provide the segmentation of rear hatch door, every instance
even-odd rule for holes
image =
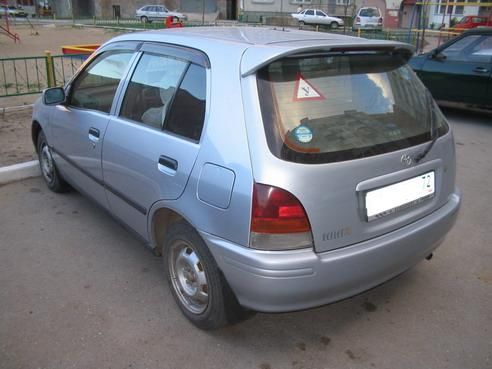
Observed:
[[[255,181],[285,189],[297,197],[305,208],[310,222],[316,251],[321,252],[348,246],[392,231],[415,221],[434,211],[443,205],[454,188],[454,149],[445,119],[433,101],[426,96],[425,88],[406,64],[406,57],[393,52],[376,50],[338,50],[327,53],[292,55],[274,61],[257,72],[257,76],[245,83],[247,95],[252,96],[257,89],[259,108],[245,99]],[[418,164],[416,159],[431,143],[431,121],[434,126],[434,135],[439,137],[427,155]],[[255,120],[262,122],[263,127],[255,126]],[[264,136],[259,138],[258,131]]]

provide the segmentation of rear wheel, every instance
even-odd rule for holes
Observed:
[[[331,29],[337,29],[339,26],[340,25],[336,22],[332,22],[330,26]]]
[[[179,221],[170,226],[164,243],[163,254],[164,267],[171,292],[182,312],[196,327],[206,330],[217,329],[229,323],[234,323],[245,319],[250,315],[242,308],[225,280],[214,259],[204,242],[195,230],[185,221]]]
[[[299,26],[302,27],[306,24],[305,23],[304,21],[299,21]]]
[[[47,142],[45,135],[43,131],[41,131],[38,136],[37,143],[37,148],[40,167],[43,179],[44,179],[49,189],[54,192],[60,193],[68,191],[70,187],[64,180],[57,170],[55,163],[52,156],[51,150]]]

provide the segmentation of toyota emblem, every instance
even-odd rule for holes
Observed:
[[[413,160],[410,155],[404,154],[403,153],[400,160],[402,164],[406,166],[410,166],[412,164]]]

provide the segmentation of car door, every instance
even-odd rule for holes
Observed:
[[[184,190],[200,148],[199,142],[205,117],[206,73],[208,59],[197,51],[189,52],[186,49],[146,44],[141,49],[138,62],[125,88],[124,96],[121,96],[116,116],[111,119],[105,137],[103,152],[103,170],[108,199],[113,213],[142,236],[147,238],[147,214],[153,203],[162,199],[173,200],[179,198]]]
[[[160,6],[156,6],[156,18],[159,20],[164,20],[164,19],[166,16],[167,15],[166,10],[164,7]]]
[[[149,19],[153,21],[154,21],[158,19],[158,7],[156,6],[150,6],[149,8],[148,15]]]
[[[314,10],[310,9],[309,9],[307,10],[306,10],[302,18],[301,17],[301,21],[305,21],[303,22],[308,23],[312,24],[316,23],[315,13]]]
[[[98,54],[70,84],[67,88],[67,100],[65,104],[55,106],[50,120],[51,140],[52,149],[58,168],[63,174],[74,186],[94,199],[100,204],[106,207],[107,202],[103,187],[103,179],[101,161],[102,143],[109,120],[115,94],[134,54],[133,50],[123,48],[111,50]]]
[[[316,23],[319,24],[330,24],[331,19],[323,12],[319,10],[316,10]]]
[[[435,52],[430,54],[423,64],[420,74],[422,79],[433,95],[436,99],[457,102],[461,102],[471,104],[485,104],[488,99],[488,86],[491,74],[492,42],[492,35],[470,34],[457,39],[456,41],[443,47]]]

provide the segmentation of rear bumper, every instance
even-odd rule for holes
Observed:
[[[383,26],[381,25],[358,25],[354,24],[352,27],[353,31],[357,31],[358,29],[365,30],[381,31],[383,30]]]
[[[260,251],[246,248],[201,231],[203,237],[242,306],[258,311],[267,312],[281,312],[299,310],[318,306],[337,301],[354,295],[376,286],[400,274],[426,257],[438,246],[455,222],[460,204],[460,194],[458,191],[449,197],[449,201],[442,207],[424,218],[397,230],[379,237],[337,250],[317,254],[312,250],[300,250],[276,252]]]

